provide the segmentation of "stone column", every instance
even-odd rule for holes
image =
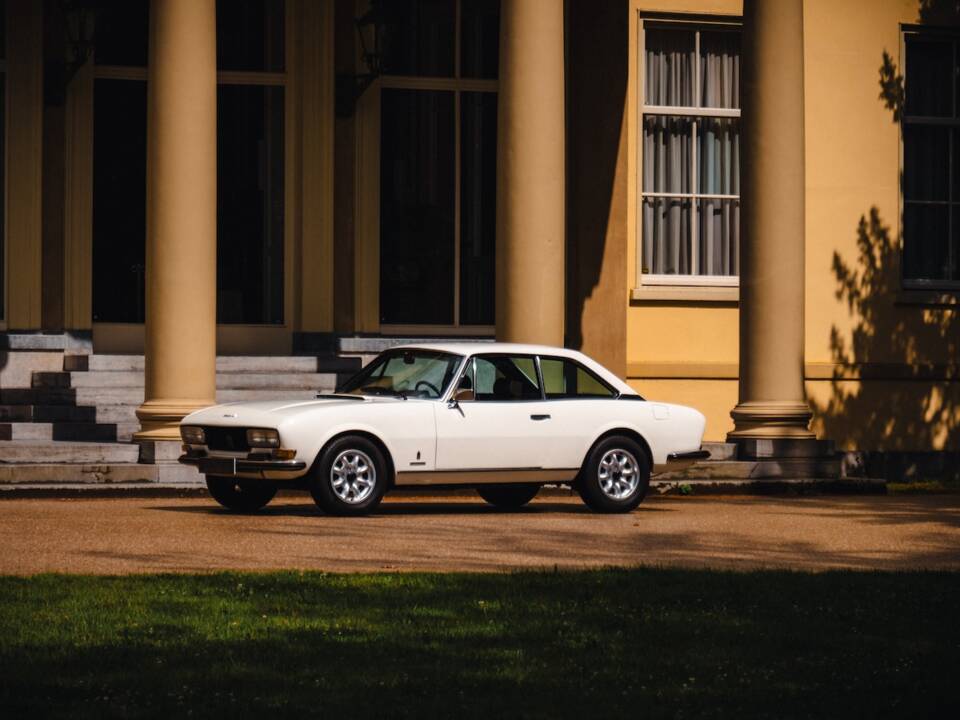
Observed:
[[[564,37],[563,0],[504,0],[501,9],[498,119],[496,262],[496,332],[498,340],[562,345],[564,340],[565,162]]]
[[[142,425],[136,440],[179,440],[177,424],[184,415],[215,402],[216,314],[216,51],[215,0],[152,0],[150,7],[147,130],[146,350],[145,401],[136,413]]]
[[[727,439],[738,442],[743,456],[807,455],[817,453],[814,434],[807,428],[812,415],[804,391],[804,167],[804,99],[803,0],[744,0],[742,161],[741,166],[742,212],[740,256],[740,362],[739,403],[731,413],[736,426]]]

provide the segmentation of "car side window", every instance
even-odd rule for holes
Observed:
[[[608,385],[587,368],[573,360],[564,358],[553,358],[541,357],[540,364],[545,392],[547,399],[569,398],[612,398],[616,396],[615,390]]]
[[[476,401],[513,401],[542,399],[534,358],[526,356],[509,356],[489,355],[476,357],[473,370],[473,384]]]

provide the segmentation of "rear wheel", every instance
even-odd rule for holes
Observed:
[[[581,471],[577,486],[582,499],[592,509],[598,512],[611,513],[629,512],[640,504],[648,491],[650,479],[650,468],[646,453],[636,441],[624,436],[612,436],[597,443],[590,453]]]
[[[540,486],[536,484],[505,484],[501,485],[487,485],[477,488],[477,492],[485,501],[494,506],[503,509],[517,509],[529,503],[538,493]]]
[[[363,436],[346,436],[336,440],[328,446],[316,467],[310,485],[311,493],[317,505],[329,514],[352,516],[369,514],[379,505],[387,486],[387,465],[379,446]]]
[[[267,505],[276,494],[278,489],[275,484],[267,481],[208,475],[206,479],[206,484],[211,495],[220,505],[233,511],[246,512],[252,512],[260,509]]]

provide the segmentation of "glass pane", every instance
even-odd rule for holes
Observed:
[[[144,293],[146,213],[146,83],[141,81],[113,80],[95,80],[94,91],[93,267],[93,321],[143,323],[145,314]]]
[[[218,91],[217,309],[218,323],[277,324],[283,322],[284,192],[284,143],[283,139],[284,91],[282,87],[220,85]]]
[[[5,196],[5,173],[0,170],[0,318],[5,318],[5,207],[6,203],[2,201]],[[0,72],[0,129],[5,128],[5,88],[6,78],[5,73]],[[5,132],[0,131],[0,169],[5,168]],[[0,0],[0,13],[3,13],[3,0]]]
[[[500,0],[468,0],[461,5],[461,30],[462,34],[461,47],[461,77],[495,79],[498,75],[499,25]]]
[[[948,280],[951,274],[949,258],[948,205],[919,205],[907,202],[904,209],[903,274],[905,279],[924,280]]]
[[[613,397],[614,392],[589,371],[573,361],[547,358],[541,358],[541,370],[545,392],[547,398],[581,397],[606,398]]]
[[[6,0],[0,0],[0,60],[6,59],[6,12],[5,10]],[[2,313],[0,313],[0,317],[2,317]]]
[[[643,154],[643,192],[691,193],[693,189],[691,178],[692,123],[690,119],[661,116],[645,116],[644,121]]]
[[[497,99],[496,93],[462,92],[461,97],[461,167],[460,320],[462,324],[494,325],[494,314],[495,282],[496,163]]]
[[[699,201],[698,226],[699,275],[707,275],[738,276],[738,256],[740,205],[739,200],[703,199]]]
[[[456,3],[449,0],[391,0],[378,4],[378,11],[382,20],[380,45],[384,74],[411,76],[439,76],[452,77],[454,73],[455,23]]]
[[[693,271],[690,244],[691,203],[690,199],[668,198],[643,198],[643,263],[642,272],[650,274],[689,274]]]
[[[925,116],[950,117],[953,113],[953,44],[948,40],[933,40],[908,37],[906,41],[906,77],[905,81],[906,103],[905,113],[909,116]]]
[[[149,22],[149,4],[147,0],[104,0],[96,5],[102,10],[97,14],[95,34],[95,57],[97,65],[147,66],[147,58]]]
[[[952,210],[953,214],[952,233],[949,263],[949,279],[955,282],[960,282],[960,206],[954,205]]]
[[[910,124],[906,124],[903,129],[904,175],[904,196],[906,200],[948,200],[949,163],[950,159],[949,146],[949,128]]]
[[[740,67],[741,45],[739,32],[729,31],[725,32],[701,32],[700,47],[701,53],[699,61],[700,83],[701,93],[700,104],[705,107],[722,108],[740,108]]]
[[[382,323],[449,324],[453,323],[455,185],[454,178],[454,96],[452,92],[384,89],[382,93],[380,215],[380,309]]]
[[[695,32],[686,30],[660,29],[647,29],[644,34],[645,50],[645,102],[649,105],[680,106],[690,106],[694,105],[693,88],[693,72],[695,57]]]
[[[722,119],[704,118],[699,121],[698,134],[699,149],[698,158],[699,180],[699,192],[707,194],[739,195],[739,155],[740,119]]]
[[[514,357],[488,356],[476,358],[475,370],[476,374],[475,395],[477,401],[503,401],[541,399],[533,357]]]
[[[261,71],[282,72],[284,68],[285,37],[284,26],[284,0],[218,0],[217,5],[217,65],[219,70],[240,71]]]

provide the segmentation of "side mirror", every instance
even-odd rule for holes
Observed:
[[[471,388],[464,388],[462,387],[457,389],[452,398],[453,401],[458,403],[462,401],[475,401],[475,391]]]

